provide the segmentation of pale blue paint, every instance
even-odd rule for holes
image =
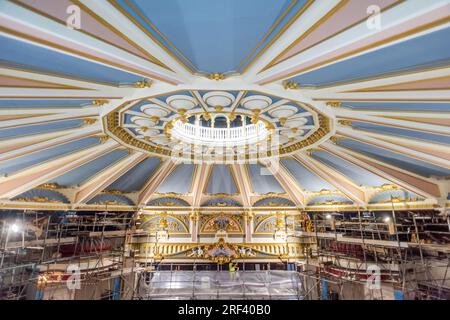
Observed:
[[[171,193],[184,194],[190,192],[192,183],[194,168],[195,166],[192,164],[179,164],[175,169],[170,175],[165,178],[165,179],[155,192],[162,193]]]
[[[320,161],[330,167],[338,171],[360,185],[371,186],[380,186],[390,182],[360,167],[350,163],[342,159],[327,152],[323,151],[316,151],[312,153],[312,157]]]
[[[342,102],[342,106],[358,110],[379,110],[402,111],[411,111],[434,112],[450,112],[450,103],[426,102]]]
[[[352,128],[359,129],[379,133],[388,135],[392,135],[420,140],[442,144],[450,144],[450,136],[446,135],[433,134],[421,131],[410,130],[396,127],[386,126],[369,123],[363,122],[352,122]],[[447,132],[450,134],[450,128]]]
[[[72,186],[79,185],[83,183],[90,178],[94,176],[109,166],[123,158],[129,153],[125,150],[114,150],[71,171],[56,178],[48,182],[52,183],[56,183],[62,186]]]
[[[88,106],[92,105],[92,100],[0,100],[0,108],[54,108],[75,107]]]
[[[423,198],[414,193],[410,192],[406,190],[391,190],[382,192],[376,194],[370,198],[369,203],[383,203],[387,201],[391,202],[391,197],[395,198],[399,198],[403,200],[408,199],[413,199],[418,198],[419,200],[423,200]]]
[[[105,189],[108,190],[118,190],[124,192],[132,192],[139,191],[143,188],[145,184],[151,177],[160,164],[159,158],[147,158],[135,166]]]
[[[122,7],[188,66],[190,61],[194,65],[193,69],[209,72],[225,72],[238,69],[238,67],[263,38],[280,15],[288,7],[292,0],[229,0],[225,1],[195,0],[188,1],[180,0],[150,1],[130,1],[140,12],[144,14],[153,26],[137,15],[124,0],[116,0]],[[253,56],[257,54],[274,36],[279,30],[306,2],[306,0],[298,0],[290,12],[272,32],[259,49],[254,52]],[[166,40],[157,33],[156,29],[160,31],[176,48],[169,46]],[[178,49],[182,55],[177,52]]]
[[[121,277],[118,277],[114,279],[114,282],[112,296],[112,300],[120,300],[121,292],[121,286],[122,282]]]
[[[59,146],[44,150],[35,152],[29,155],[23,156],[18,158],[5,161],[0,164],[0,174],[10,174],[20,170],[52,160],[71,153],[94,146],[100,142],[98,138],[90,137],[64,144]]]
[[[13,138],[18,137],[37,134],[41,134],[58,131],[72,129],[81,127],[83,124],[83,120],[66,120],[62,121],[50,122],[40,124],[30,125],[26,125],[12,128],[0,129],[0,140],[4,140]]]
[[[292,78],[293,81],[306,85],[320,86],[336,84],[336,83],[354,81],[361,79],[390,75],[401,72],[411,71],[448,65],[450,64],[450,27],[441,30],[399,43],[371,52],[352,58],[323,67],[318,69]]]
[[[322,300],[328,300],[328,282],[326,278],[322,277],[321,280],[321,294]]]
[[[283,189],[275,178],[266,168],[259,164],[248,164],[249,175],[252,183],[253,191],[258,194],[277,193],[285,193],[284,189]]]
[[[227,194],[237,194],[237,188],[235,184],[234,180],[229,167],[226,165],[221,164],[213,165],[212,171],[209,178],[206,190],[207,193],[212,194],[216,194],[220,193]]]
[[[394,299],[397,300],[404,300],[404,293],[400,290],[394,290]]]
[[[117,85],[121,83],[133,83],[142,79],[142,77],[126,72],[65,54],[4,36],[0,36],[0,42],[2,45],[0,52],[0,65],[24,68],[29,70],[42,71],[60,75],[64,75]]]
[[[450,170],[446,169],[418,160],[383,149],[353,140],[347,139],[340,139],[337,144],[345,147],[382,161],[397,167],[402,168],[426,177],[434,175],[437,176],[450,176]]]
[[[286,168],[296,180],[301,187],[308,191],[315,192],[319,191],[323,189],[330,190],[335,190],[335,188],[314,173],[309,170],[301,164],[296,160],[292,159],[281,159],[281,164],[286,167]]]

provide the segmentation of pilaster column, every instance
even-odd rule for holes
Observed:
[[[198,212],[194,211],[190,214],[189,219],[190,217],[191,242],[197,242],[198,234],[198,224],[199,218],[200,216]]]
[[[250,210],[248,211],[246,211],[244,215],[245,227],[245,241],[248,242],[252,242],[252,235],[254,224],[254,213]]]

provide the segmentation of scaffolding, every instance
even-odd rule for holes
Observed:
[[[449,251],[450,228],[447,218],[432,211],[419,213],[411,211],[395,212],[393,209],[388,218],[385,214],[358,214],[327,213],[311,215],[315,232],[292,232],[291,236],[314,240],[315,245],[310,247],[304,269],[301,273],[322,293],[333,287],[341,298],[346,298],[342,289],[349,284],[358,285],[365,293],[367,299],[404,299],[448,299],[450,290]],[[371,285],[373,280],[372,273],[375,265],[381,285],[374,289]],[[321,299],[334,299],[326,292]]]
[[[77,281],[84,288],[91,286],[93,292],[84,292],[84,299],[96,297],[103,299],[118,299],[119,295],[130,294],[122,291],[130,286],[124,285],[128,280],[127,275],[132,273],[134,265],[133,255],[127,252],[134,228],[134,216],[129,213],[97,212],[93,213],[86,212],[81,214],[38,212],[24,212],[20,213],[20,219],[16,213],[11,219],[6,218],[1,221],[0,248],[0,299],[10,300],[33,299],[52,299],[60,295],[66,298],[73,297],[75,293],[68,284]],[[103,288],[101,293],[96,292],[96,288]]]
[[[309,227],[285,224],[286,244],[290,236],[296,238],[303,247],[305,259],[296,259],[295,269],[279,270],[252,270],[244,264],[235,274],[219,267],[215,270],[201,270],[202,264],[193,259],[192,269],[187,270],[179,265],[165,262],[162,257],[143,263],[136,259],[137,255],[133,248],[133,238],[145,236],[147,242],[158,241],[158,237],[138,229],[134,213],[106,212],[55,213],[34,211],[6,214],[0,223],[0,299],[18,300],[23,299],[164,299],[168,298],[205,299],[295,299],[304,300],[327,299],[417,299],[450,299],[450,230],[449,219],[433,211],[407,211],[376,214],[356,212],[316,213],[310,216]],[[368,289],[367,285],[371,279],[371,266],[377,266],[381,286],[377,289]],[[68,283],[73,280],[72,270],[79,270],[77,279],[82,289],[76,290],[68,288]]]

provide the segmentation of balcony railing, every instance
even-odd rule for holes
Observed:
[[[198,125],[194,125],[190,123],[184,123],[178,119],[175,123],[171,132],[173,137],[186,142],[193,143],[197,143],[209,145],[218,145],[231,144],[236,145],[254,143],[266,139],[269,133],[264,123],[261,121],[255,124],[250,124],[245,126],[232,128],[221,128],[205,127]]]

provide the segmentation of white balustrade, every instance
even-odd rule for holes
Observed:
[[[186,142],[193,143],[197,143],[209,145],[228,145],[232,144],[237,145],[253,143],[266,139],[269,133],[265,126],[265,124],[261,121],[255,124],[251,124],[239,127],[231,128],[219,128],[205,127],[188,123],[184,123],[177,119],[171,131],[173,137]]]

